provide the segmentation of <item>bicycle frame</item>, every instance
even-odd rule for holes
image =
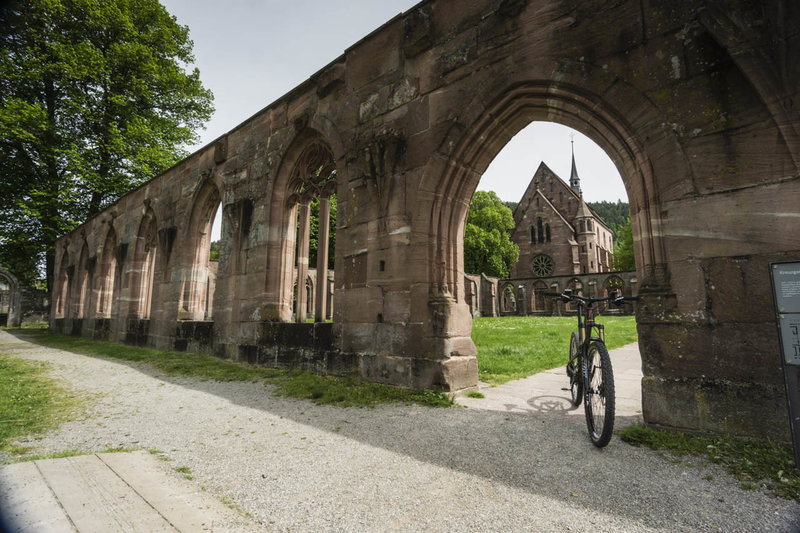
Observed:
[[[570,377],[570,389],[573,405],[578,406],[582,397],[590,437],[594,446],[603,447],[610,441],[613,432],[615,404],[613,374],[610,357],[605,344],[604,325],[596,321],[596,310],[593,304],[606,301],[620,306],[626,300],[636,300],[637,298],[625,297],[614,292],[606,297],[598,298],[573,295],[571,290],[567,289],[562,293],[544,292],[545,296],[557,296],[562,302],[574,304],[577,308],[578,331],[572,333],[570,341],[570,351],[566,374]]]
[[[583,390],[584,396],[583,402],[585,407],[591,400],[591,395],[595,393],[590,386],[590,381],[588,359],[588,352],[590,343],[594,341],[605,342],[604,325],[595,321],[595,310],[593,307],[593,301],[583,302],[577,299],[576,303],[578,310],[577,314],[578,320],[579,341],[578,366],[581,370],[581,374],[584,382]],[[597,336],[592,336],[593,330],[597,330]]]

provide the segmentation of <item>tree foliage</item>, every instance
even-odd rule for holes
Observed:
[[[630,212],[630,208],[629,203],[620,201],[614,202],[600,201],[602,202],[586,202],[612,231],[613,236],[616,241],[619,237],[619,229],[629,222]]]
[[[118,0],[110,3],[91,0],[29,0],[0,8],[0,212],[4,220],[0,230],[0,261],[9,265],[19,277],[28,281],[37,275],[45,258],[47,280],[52,283],[54,240],[141,183],[161,173],[187,154],[182,147],[199,139],[195,132],[213,112],[212,94],[202,86],[197,68],[187,73],[185,67],[194,60],[187,27],[179,25],[157,0]]]
[[[519,258],[519,246],[510,239],[510,232],[515,227],[511,210],[507,207],[503,203],[493,191],[476,191],[470,205],[464,237],[464,268],[467,273],[478,274],[483,273],[490,276],[506,278]]]
[[[630,217],[628,217],[623,225],[618,228],[618,236],[615,241],[614,260],[613,269],[623,271],[632,271],[636,269],[632,232]]]
[[[319,238],[319,198],[314,197],[310,205],[310,222],[309,255],[309,266],[313,266],[317,264],[317,254]],[[334,266],[335,238],[336,221],[337,207],[337,198],[335,194],[330,197],[330,213],[329,236],[328,263],[328,268],[333,270]]]

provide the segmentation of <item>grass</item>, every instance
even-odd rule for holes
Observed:
[[[568,360],[570,333],[576,329],[576,317],[523,317],[511,316],[496,318],[482,317],[473,319],[472,338],[476,345],[480,380],[490,384],[496,385],[525,377],[566,364]],[[609,349],[617,348],[637,341],[636,323],[633,316],[604,316],[599,321],[605,325],[606,344]]]
[[[184,478],[188,480],[192,480],[194,478],[191,474],[191,470],[189,467],[185,466],[180,466],[174,468],[175,471],[183,475]]]
[[[315,403],[342,406],[372,407],[382,403],[413,403],[433,407],[451,407],[454,402],[451,396],[428,391],[416,391],[367,382],[348,376],[343,377],[323,376],[297,371],[273,369],[226,360],[207,355],[184,352],[165,351],[106,342],[95,341],[63,335],[49,331],[26,331],[24,336],[39,344],[91,356],[97,356],[144,364],[168,375],[188,377],[203,380],[228,381],[263,381],[274,386],[274,392],[280,396],[310,400]]]
[[[13,446],[9,442],[24,436],[39,434],[73,417],[81,402],[55,381],[46,375],[46,364],[18,359],[7,354],[0,354],[0,431],[0,450],[13,455],[19,455],[25,451],[25,447]]]
[[[466,396],[471,398],[482,399],[486,397],[483,393],[476,391],[469,391]]]
[[[676,431],[657,431],[641,425],[633,425],[620,432],[622,440],[634,446],[645,446],[655,450],[663,450],[675,457],[688,455],[704,457],[714,463],[724,466],[737,480],[741,489],[746,490],[765,489],[781,497],[800,501],[800,471],[795,467],[792,450],[788,447],[768,441],[756,441],[736,438],[731,436],[715,436],[688,434]]]

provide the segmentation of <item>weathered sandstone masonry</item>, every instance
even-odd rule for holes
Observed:
[[[645,420],[658,425],[789,438],[768,271],[770,261],[800,259],[800,124],[798,108],[800,4],[787,1],[654,1],[430,0],[389,21],[295,89],[220,138],[125,197],[57,242],[55,291],[51,326],[63,331],[167,348],[207,346],[219,356],[333,372],[357,371],[368,379],[406,386],[451,390],[474,386],[478,375],[463,273],[463,231],[469,201],[485,168],[511,137],[533,120],[556,121],[587,134],[607,151],[622,174],[631,202],[641,303],[637,312],[644,369],[643,390]],[[296,270],[313,267],[295,259],[297,217],[314,198],[323,199],[335,189],[338,201],[333,322],[291,324]],[[222,206],[222,248],[210,315],[206,301],[208,233],[214,206]]]

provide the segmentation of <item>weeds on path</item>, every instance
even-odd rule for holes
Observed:
[[[792,451],[787,447],[768,441],[755,441],[726,436],[713,436],[688,434],[676,431],[657,431],[641,425],[633,425],[620,432],[622,440],[634,446],[646,446],[655,450],[664,450],[675,456],[689,455],[705,457],[714,463],[723,465],[739,482],[739,487],[746,490],[763,488],[781,497],[800,501],[800,471],[795,467]]]

